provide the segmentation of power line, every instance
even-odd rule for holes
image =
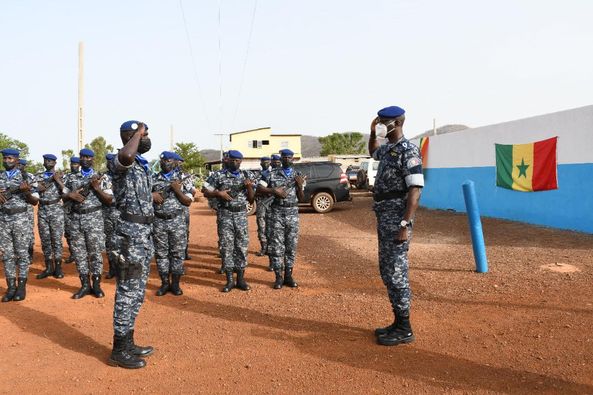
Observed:
[[[222,5],[222,0],[219,0],[218,17],[218,38],[219,60],[219,118],[220,116],[219,125],[219,129],[222,133],[223,129],[223,107],[222,84],[222,37],[221,39],[222,33],[221,21]]]
[[[241,77],[236,105],[232,123],[232,128],[234,129],[239,107],[244,82],[245,74],[252,36],[257,7],[258,0],[255,0],[252,15],[249,33],[248,38],[247,46],[244,59]]]
[[[179,4],[180,8],[185,31],[190,54],[190,56],[193,68],[194,76],[197,85],[199,98],[202,108],[203,113],[206,119],[209,129],[211,129],[211,126],[207,111],[206,110],[206,106],[203,95],[198,70],[197,63],[195,59],[193,48],[184,10],[182,0],[179,0]]]

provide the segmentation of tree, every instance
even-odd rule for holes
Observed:
[[[334,133],[328,136],[317,138],[322,145],[320,155],[325,156],[330,154],[341,155],[349,155],[364,154],[366,151],[366,144],[364,140],[364,136],[358,132],[350,132],[346,133]]]
[[[85,145],[85,148],[89,148],[94,151],[95,155],[94,162],[94,169],[99,172],[106,171],[106,160],[105,158],[106,154],[111,152],[114,150],[113,146],[107,143],[104,137],[100,136],[94,139],[88,144]]]
[[[74,151],[71,149],[61,150],[62,158],[62,169],[64,169],[65,170],[70,168],[70,158],[74,156]]]
[[[178,142],[174,148],[174,152],[180,155],[184,160],[183,166],[184,170],[190,173],[196,174],[200,174],[204,171],[205,163],[205,159],[199,151],[198,147],[193,143],[188,143]]]
[[[21,158],[27,158],[29,153],[29,149],[26,143],[24,143],[16,139],[11,138],[3,133],[0,133],[0,150],[7,148],[15,148],[19,150]]]

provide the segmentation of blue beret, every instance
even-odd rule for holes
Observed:
[[[120,132],[130,131],[134,131],[138,129],[140,122],[135,120],[131,120],[123,123],[120,127]],[[148,125],[145,124],[146,130],[148,130]]]
[[[107,153],[105,157],[107,161],[111,161],[112,160],[115,158],[115,154],[111,153]]]
[[[74,156],[70,158],[70,163],[80,163],[80,159],[81,158],[77,157]]]
[[[47,154],[43,155],[43,158],[49,160],[55,160],[53,161],[57,160],[57,157],[55,155],[51,154]]]
[[[280,160],[280,155],[276,154],[272,154],[274,155],[271,155],[271,160]]]
[[[81,157],[84,156],[94,157],[95,156],[94,152],[90,149],[86,148],[84,148],[80,150],[79,154]]]
[[[382,109],[378,112],[378,116],[381,118],[396,118],[401,116],[405,114],[405,110],[397,106],[391,106]]]
[[[180,155],[176,153],[176,159],[181,162],[184,162],[184,160]]]
[[[171,159],[176,159],[175,155],[177,155],[173,152],[169,151],[163,151],[160,156],[160,159],[168,160]]]
[[[11,148],[7,148],[1,151],[1,152],[3,156],[14,156],[19,157],[20,153],[20,151],[16,149]]]
[[[228,153],[228,157],[232,159],[243,159],[243,157],[242,153],[236,150],[229,150]]]
[[[260,161],[270,161],[271,159],[270,157],[266,156],[262,157],[261,157]]]
[[[280,150],[279,152],[282,158],[283,157],[294,156],[294,152],[292,150],[288,149],[282,149],[284,150]]]
[[[23,165],[27,165],[27,160],[25,159],[20,159],[19,162],[19,164]]]

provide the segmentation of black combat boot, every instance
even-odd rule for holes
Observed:
[[[55,260],[55,266],[53,274],[53,277],[59,279],[63,278],[64,276],[62,269],[62,260],[61,258]]]
[[[40,273],[35,277],[38,279],[43,279],[52,275],[54,272],[52,259],[47,259],[46,257],[45,264],[45,270]]]
[[[27,278],[23,278],[19,277],[18,280],[18,286],[15,294],[12,300],[15,301],[20,301],[25,300],[26,296],[26,288]]]
[[[240,290],[246,291],[250,290],[250,287],[246,282],[244,278],[244,274],[245,270],[243,269],[238,269],[237,272],[237,285],[236,283],[237,288],[242,289]]]
[[[262,242],[261,243],[261,250],[255,254],[257,255],[255,256],[265,256],[266,254],[267,248],[266,243]]]
[[[294,279],[293,280],[292,274],[293,268],[286,266],[285,268],[284,285],[294,288],[298,287],[298,285]]]
[[[224,263],[221,263],[221,268],[220,266],[219,274],[224,274],[225,272],[225,270]]]
[[[7,290],[6,294],[2,297],[2,302],[7,302],[13,300],[14,297],[17,290],[16,285],[16,279],[14,278],[8,278],[6,279],[7,285]]]
[[[101,281],[101,275],[92,275],[92,293],[96,296],[94,297],[101,298],[105,296],[105,295],[100,285]]]
[[[184,260],[190,260],[193,258],[189,255],[188,250],[188,246],[186,246],[184,254]]]
[[[34,250],[34,243],[32,243],[29,247],[28,251],[30,259],[29,262],[32,262],[33,258]]]
[[[158,296],[162,296],[166,294],[170,289],[169,273],[163,273],[159,272],[159,273],[161,280],[161,287],[157,290],[156,295]]]
[[[133,355],[143,358],[153,354],[154,350],[153,346],[139,346],[135,344],[134,339],[134,330],[131,330],[128,335],[128,352]]]
[[[180,287],[179,283],[181,276],[180,274],[174,274],[173,272],[172,276],[172,280],[170,289],[171,293],[172,293],[177,296],[183,295],[183,292]]]
[[[275,289],[280,289],[283,287],[283,283],[282,270],[279,268],[274,270],[275,276],[275,281],[273,287]]]
[[[66,264],[69,264],[73,262],[74,262],[74,258],[71,253],[69,256],[69,257],[64,260],[65,265]]]
[[[397,324],[397,315],[395,311],[394,312],[395,317],[393,323],[385,327],[377,328],[375,330],[375,335],[378,336],[382,336],[395,329]]]
[[[396,323],[395,328],[383,335],[378,336],[377,340],[378,344],[387,346],[391,346],[413,342],[415,338],[411,326],[409,316],[409,309],[401,312],[397,313],[396,319]]]
[[[228,292],[232,290],[235,286],[235,283],[233,277],[233,271],[231,270],[227,271],[226,272],[226,276],[227,282],[223,289],[222,288],[222,292]]]
[[[111,279],[115,277],[116,273],[115,266],[113,262],[114,258],[112,254],[108,254],[108,262],[109,268],[107,276],[106,274],[106,279]]]
[[[131,354],[128,350],[129,344],[129,333],[125,334],[127,335],[122,336],[114,335],[113,345],[113,349],[109,359],[108,364],[112,366],[117,366],[129,369],[133,369],[142,368],[146,366],[146,362],[142,359],[136,356]]]
[[[75,299],[79,299],[85,296],[90,294],[91,292],[90,281],[88,273],[87,275],[81,275],[79,276],[81,283],[81,287],[78,292],[73,295],[72,298]]]

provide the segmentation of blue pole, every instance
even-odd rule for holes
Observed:
[[[488,272],[488,266],[482,227],[475,189],[473,181],[467,180],[462,185],[464,197],[471,235],[473,250],[476,266],[476,271],[479,273],[484,273]]]

